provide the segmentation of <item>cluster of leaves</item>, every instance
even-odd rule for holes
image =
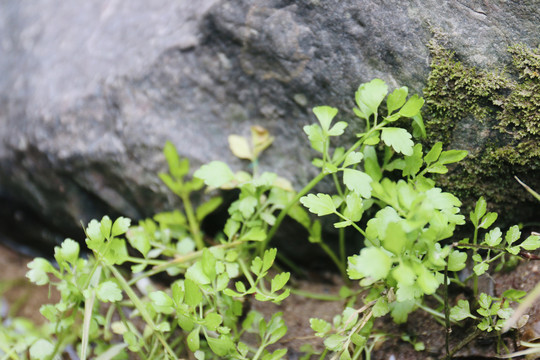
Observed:
[[[359,87],[355,95],[356,106],[352,111],[366,126],[350,147],[333,147],[336,138],[344,134],[348,126],[346,121],[333,122],[339,110],[326,105],[312,109],[319,123],[303,127],[318,156],[312,162],[321,172],[299,192],[295,192],[288,181],[271,172],[259,172],[258,157],[274,140],[264,128],[252,127],[250,140],[237,134],[229,137],[230,148],[237,157],[250,161],[252,172],[234,171],[225,162],[213,161],[194,172],[194,178],[188,180],[189,160],[180,158],[172,143],[167,143],[164,150],[170,172],[160,174],[161,179],[182,201],[182,207],[174,211],[160,213],[133,226],[128,218],[92,220],[85,229],[87,247],[92,253],[86,258],[81,256],[78,242],[68,239],[55,249],[56,266],[45,259],[37,258],[29,264],[28,278],[36,284],[56,287],[62,296],[58,304],[44,305],[40,311],[50,323],[24,342],[15,340],[17,328],[0,334],[11,346],[0,349],[9,358],[24,358],[27,351],[36,359],[56,359],[75,343],[80,358],[125,359],[130,353],[142,359],[174,359],[189,351],[197,360],[217,358],[278,360],[286,356],[287,349],[267,350],[287,333],[281,312],[266,320],[259,312],[244,313],[244,302],[253,300],[279,303],[289,296],[289,273],[273,270],[278,251],[267,247],[284,218],[289,216],[307,229],[310,241],[320,245],[347,280],[359,280],[361,292],[345,287],[341,299],[349,299],[343,312],[335,316],[332,322],[314,318],[309,322],[316,336],[322,338],[325,346],[321,359],[330,353],[333,359],[357,359],[368,355],[385,336],[374,329],[374,319],[390,314],[396,323],[404,323],[412,311],[421,308],[438,317],[456,322],[474,318],[481,331],[500,331],[512,312],[510,302],[520,300],[524,293],[509,289],[500,297],[478,292],[478,278],[492,267],[499,270],[540,247],[540,236],[534,235],[522,240],[518,226],[511,227],[504,236],[499,228],[490,229],[498,217],[489,211],[482,197],[469,217],[474,229],[474,238],[452,243],[456,227],[465,223],[458,198],[436,186],[433,175],[448,173],[448,165],[461,161],[467,154],[466,150],[444,150],[440,141],[427,150],[412,139],[426,136],[420,111],[425,101],[416,95],[410,96],[405,86],[390,92],[383,80],[376,79]],[[202,221],[222,204],[221,196],[212,197],[195,209],[191,202],[192,194],[205,186],[209,189],[236,189],[239,197],[228,207],[229,217],[220,233],[213,240],[206,239],[201,228]],[[475,298],[460,301],[453,308],[436,293],[451,282],[466,288],[471,282]],[[335,253],[323,240],[321,221],[311,219],[310,213],[334,218],[333,224],[339,230],[339,252]],[[358,233],[364,240],[359,254],[346,258],[345,230]],[[335,193],[309,193],[326,176],[333,178]],[[149,280],[158,273],[166,273],[176,279],[166,289]],[[423,300],[431,294],[439,300],[446,313],[428,307]],[[469,252],[473,268],[471,275],[463,280],[456,274],[466,267]],[[401,338],[422,351],[422,343],[405,334]],[[405,120],[410,120],[412,131],[396,126]],[[305,360],[317,353],[309,348]],[[478,241],[481,231],[486,231],[482,241]]]
[[[290,277],[290,273],[277,273],[271,279],[269,274],[276,257],[276,249],[262,249],[260,256],[256,256],[258,245],[266,237],[266,227],[274,222],[272,215],[289,198],[287,182],[273,174],[232,173],[226,164],[214,162],[199,168],[194,179],[186,180],[189,169],[189,160],[180,158],[172,144],[167,142],[164,151],[169,167],[169,173],[160,174],[161,179],[182,201],[182,209],[161,213],[132,227],[130,220],[122,217],[113,222],[106,216],[100,221],[92,220],[86,228],[86,246],[93,253],[87,258],[80,257],[79,243],[66,239],[55,251],[56,267],[46,259],[37,258],[30,263],[27,278],[39,285],[49,284],[57,288],[61,295],[60,303],[42,306],[41,313],[47,318],[50,331],[32,339],[27,345],[1,350],[15,358],[21,358],[28,347],[36,359],[52,359],[69,350],[71,344],[78,344],[77,352],[81,358],[124,359],[131,353],[142,359],[158,358],[175,359],[189,351],[198,359],[215,358],[280,360],[285,354],[286,348],[270,352],[266,348],[283,337],[288,330],[279,314],[266,321],[261,314],[251,311],[242,322],[244,298],[253,296],[257,301],[270,301],[278,303],[288,296],[290,290],[284,288]],[[205,183],[211,187],[240,188],[240,197],[229,209],[231,216],[215,245],[207,246],[200,226],[205,217],[222,203],[221,197],[213,197],[196,209],[191,204],[192,193],[202,189]],[[254,148],[249,158],[256,163],[256,156],[273,141],[260,127],[253,130]],[[179,278],[166,289],[159,289],[148,278],[162,272]],[[238,155],[245,154],[238,150],[239,137],[231,137],[231,149]],[[246,333],[257,333],[260,343],[243,341]],[[137,252],[137,256],[131,256],[127,245]],[[126,272],[126,264],[131,264],[131,271]]]

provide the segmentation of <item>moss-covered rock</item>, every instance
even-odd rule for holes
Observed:
[[[470,204],[481,195],[485,195],[499,212],[504,212],[505,221],[538,221],[538,205],[513,178],[517,176],[534,188],[540,189],[540,47],[534,49],[518,43],[508,49],[514,60],[507,68],[489,70],[470,67],[456,59],[455,54],[433,41],[430,47],[432,55],[431,70],[424,93],[427,105],[426,111],[428,138],[430,142],[441,141],[447,146],[468,149],[471,155],[449,175],[440,178],[449,189],[457,192],[465,202]]]

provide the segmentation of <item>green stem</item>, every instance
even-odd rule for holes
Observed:
[[[150,327],[163,346],[166,351],[172,358],[176,358],[176,355],[162,336],[160,332],[156,330],[156,326],[150,315],[147,311],[144,305],[133,290],[125,279],[115,267],[111,265],[107,264],[106,265],[109,270],[115,277],[119,283],[123,290],[124,290],[139,312],[144,320]]]
[[[205,246],[200,229],[200,227],[192,207],[191,202],[189,198],[189,195],[185,194],[179,194],[183,202],[184,207],[188,221],[191,232],[194,238],[195,243],[198,250],[202,250]]]
[[[478,298],[478,275],[476,275],[473,271],[473,289],[474,299]],[[473,246],[474,244],[473,251],[473,257],[477,254],[478,250],[477,250],[476,246],[478,246],[477,242],[478,234],[478,227],[475,227],[473,241]]]
[[[345,267],[345,264],[341,262],[334,252],[324,242],[320,242],[319,244],[321,247],[327,254],[332,260],[336,265],[340,272],[343,278],[344,279],[348,279]]]
[[[326,294],[315,293],[307,291],[297,289],[289,288],[291,293],[297,295],[307,298],[318,300],[327,301],[340,301],[344,300],[342,297],[334,295]]]
[[[251,287],[253,288],[256,286],[256,282],[253,279],[249,270],[248,270],[246,265],[244,261],[240,258],[239,257],[238,262],[243,272]]]

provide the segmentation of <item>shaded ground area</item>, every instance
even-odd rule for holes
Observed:
[[[385,341],[378,345],[372,355],[372,359],[391,360],[443,359],[445,354],[445,328],[430,315],[420,309],[409,316],[409,321],[402,325],[394,325],[389,317],[377,320],[378,331],[385,333]],[[309,343],[316,352],[323,351],[322,339],[315,337],[309,326],[309,318],[317,317],[331,322],[334,316],[341,313],[344,305],[343,301],[328,301],[318,300],[300,295],[293,294],[279,306],[269,303],[252,302],[251,308],[260,311],[267,316],[279,311],[283,312],[285,320],[289,330],[287,335],[275,346],[288,349],[288,360],[300,359],[304,353],[299,349]],[[37,323],[44,322],[38,308],[43,304],[56,301],[58,295],[53,293],[50,297],[48,287],[31,285],[25,277],[27,269],[26,264],[32,259],[0,245],[0,293],[2,318],[18,316],[28,317]],[[497,274],[491,279],[487,279],[494,295],[499,295],[508,288],[530,291],[540,280],[540,262],[529,261],[523,263],[513,271],[503,274]],[[522,329],[503,335],[500,340],[507,346],[509,351],[517,351],[523,349],[518,345],[521,340],[533,342],[540,338],[540,301],[529,310],[529,321]],[[330,274],[318,275],[302,280],[294,280],[293,284],[297,290],[327,296],[337,295],[344,282],[337,276]],[[498,358],[496,353],[498,337],[478,336],[457,353],[454,359],[493,359]],[[472,322],[461,327],[453,326],[450,340],[450,350],[455,347],[474,332],[475,326]],[[401,339],[403,334],[407,334],[416,341],[422,341],[425,345],[425,350],[417,353],[411,344]],[[453,301],[457,301],[464,294],[454,294]],[[311,359],[319,359],[315,354]]]

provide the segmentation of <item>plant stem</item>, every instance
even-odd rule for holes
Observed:
[[[179,194],[182,200],[188,221],[191,232],[194,238],[195,243],[198,250],[202,250],[205,246],[202,237],[199,224],[197,220],[188,194]]]
[[[347,279],[347,275],[346,271],[345,264],[341,262],[334,252],[325,243],[321,241],[319,244],[321,247],[327,254],[332,260],[336,265],[340,272],[343,278],[343,279]]]
[[[156,326],[146,308],[122,275],[120,273],[114,266],[107,264],[106,265],[109,270],[115,277],[119,283],[123,290],[124,290],[139,312],[144,320],[150,327],[163,346],[166,351],[172,358],[176,358],[176,355],[165,340],[160,332],[156,330]]]
[[[341,301],[345,300],[342,297],[334,295],[327,294],[323,294],[306,291],[297,289],[289,288],[291,293],[297,295],[307,298],[318,300],[327,301]]]
[[[451,328],[450,321],[449,309],[448,288],[448,264],[446,264],[444,274],[444,302],[445,324],[445,330],[446,328],[445,338],[446,360],[451,360],[450,355],[449,344]]]

